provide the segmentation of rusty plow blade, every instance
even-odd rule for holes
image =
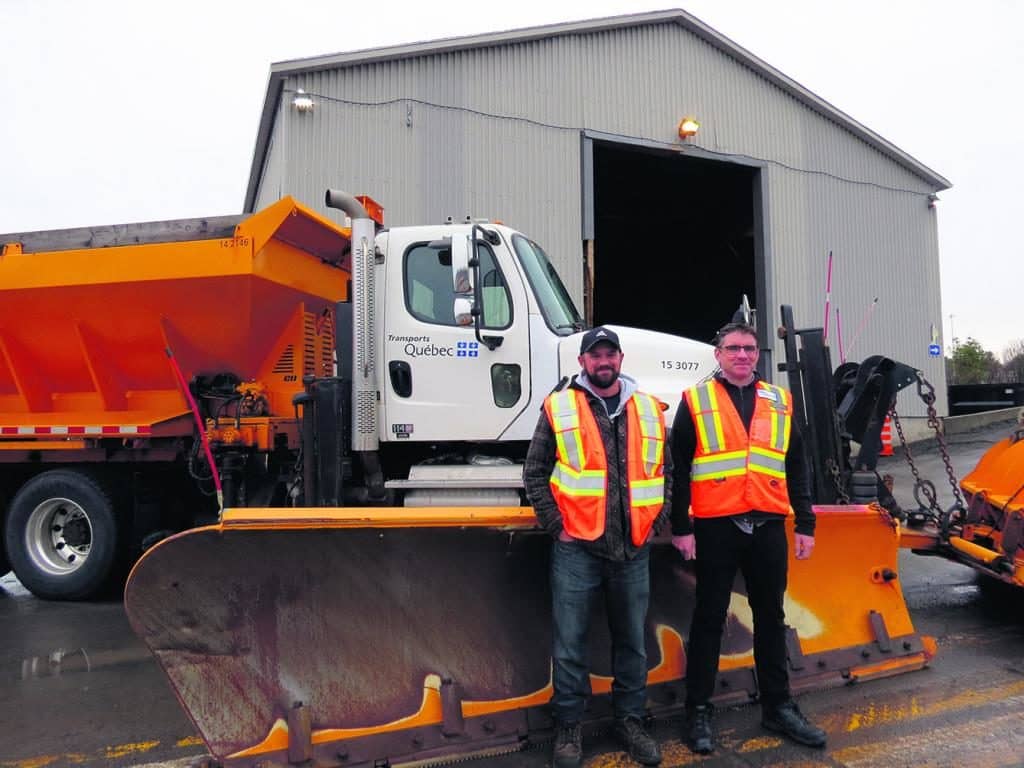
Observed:
[[[134,630],[151,649],[214,758],[226,766],[314,763],[319,766],[362,766],[443,763],[470,756],[514,751],[551,736],[549,536],[538,530],[530,508],[437,508],[426,510],[388,509],[228,510],[220,524],[179,534],[156,545],[136,564],[125,592],[126,609]],[[791,674],[794,691],[923,667],[935,647],[915,635],[895,579],[897,541],[893,529],[861,506],[822,511],[814,559],[790,563]],[[656,541],[652,554],[652,596],[647,629],[650,711],[656,718],[680,713],[685,695],[684,646],[693,600],[693,571],[667,542]],[[750,614],[738,582],[724,638],[717,702],[747,702],[756,697]],[[610,647],[602,605],[594,605],[590,723],[610,721]]]

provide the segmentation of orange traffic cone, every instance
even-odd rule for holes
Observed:
[[[891,423],[890,416],[887,415],[885,419],[881,433],[881,445],[880,456],[893,456],[893,451],[892,444]]]

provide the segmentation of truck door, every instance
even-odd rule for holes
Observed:
[[[439,441],[499,439],[530,400],[529,331],[526,290],[504,242],[495,233],[490,239],[477,239],[481,305],[481,340],[473,325],[459,325],[468,319],[456,315],[450,238],[468,238],[470,227],[444,227],[446,238],[438,239],[439,229],[391,230],[382,291],[385,313],[382,344],[384,368],[382,435],[383,440]],[[501,340],[492,350],[485,341]]]

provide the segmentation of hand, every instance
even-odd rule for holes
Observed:
[[[696,546],[694,534],[680,536],[672,536],[671,541],[672,545],[680,552],[684,560],[692,560],[696,558]]]
[[[809,559],[813,551],[815,542],[814,537],[803,534],[795,533],[795,556],[797,560]]]
[[[558,540],[564,543],[570,543],[576,540],[563,529],[558,533]]]

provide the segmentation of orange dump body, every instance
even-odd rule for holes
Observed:
[[[347,298],[349,232],[287,197],[260,212],[242,217],[0,236],[0,450],[37,441],[44,447],[62,441],[113,435],[171,436],[193,432],[189,408],[167,354],[171,350],[186,379],[231,372],[243,382],[260,382],[264,401],[262,416],[293,418],[292,396],[302,390],[302,376],[333,374],[334,304]]]

